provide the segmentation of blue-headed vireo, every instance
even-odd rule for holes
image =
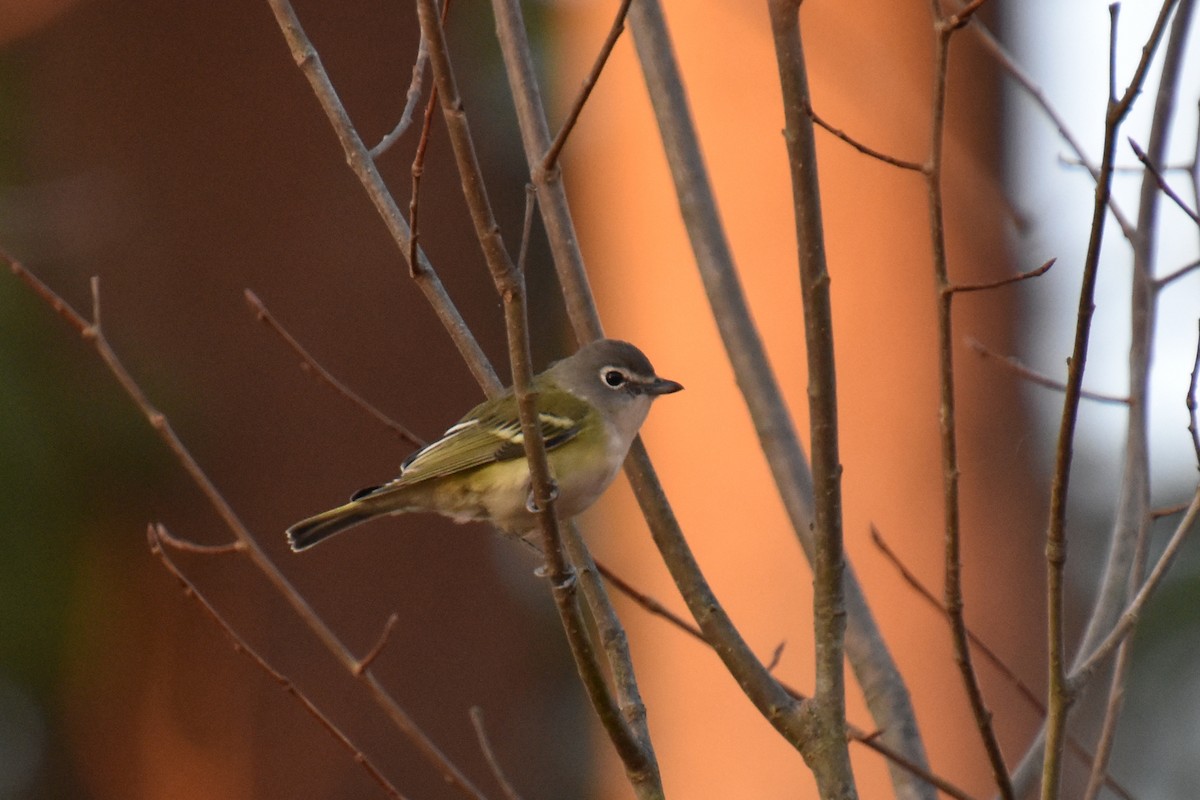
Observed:
[[[485,520],[515,535],[525,535],[537,527],[516,401],[512,390],[476,406],[440,438],[404,460],[399,477],[385,484],[361,490],[346,504],[296,523],[286,531],[292,550],[301,551],[334,534],[375,517],[417,511],[434,512],[460,521]],[[681,384],[658,377],[645,354],[627,342],[604,339],[592,342],[535,377],[532,384],[551,474],[557,484],[556,513],[565,520],[586,510],[612,482],[655,397],[681,390]]]

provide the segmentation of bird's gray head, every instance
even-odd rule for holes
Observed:
[[[684,388],[679,383],[659,377],[647,357],[636,347],[624,341],[600,338],[579,349],[575,354],[552,365],[547,372],[555,383],[592,404],[622,433],[631,439],[644,420],[653,399],[660,395],[676,392]]]

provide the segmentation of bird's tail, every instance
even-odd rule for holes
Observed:
[[[302,551],[333,535],[379,515],[381,511],[359,501],[353,501],[346,504],[298,522],[287,529],[286,534],[291,549],[295,552]]]

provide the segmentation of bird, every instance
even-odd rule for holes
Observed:
[[[399,475],[391,481],[357,491],[347,503],[302,520],[285,530],[292,551],[301,552],[333,535],[377,517],[415,512],[432,512],[460,522],[487,520],[506,533],[524,538],[539,526],[515,395],[511,388],[473,408],[435,441],[412,454],[402,463]],[[682,384],[658,376],[648,358],[634,345],[617,339],[599,339],[587,344],[534,377],[531,386],[536,398],[537,416],[556,493],[555,510],[560,519],[570,519],[590,507],[613,481],[655,398],[682,390]]]

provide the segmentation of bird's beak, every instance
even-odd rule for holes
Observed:
[[[643,392],[648,395],[652,396],[656,396],[678,392],[684,388],[680,383],[666,379],[656,377],[654,380],[643,385]]]

